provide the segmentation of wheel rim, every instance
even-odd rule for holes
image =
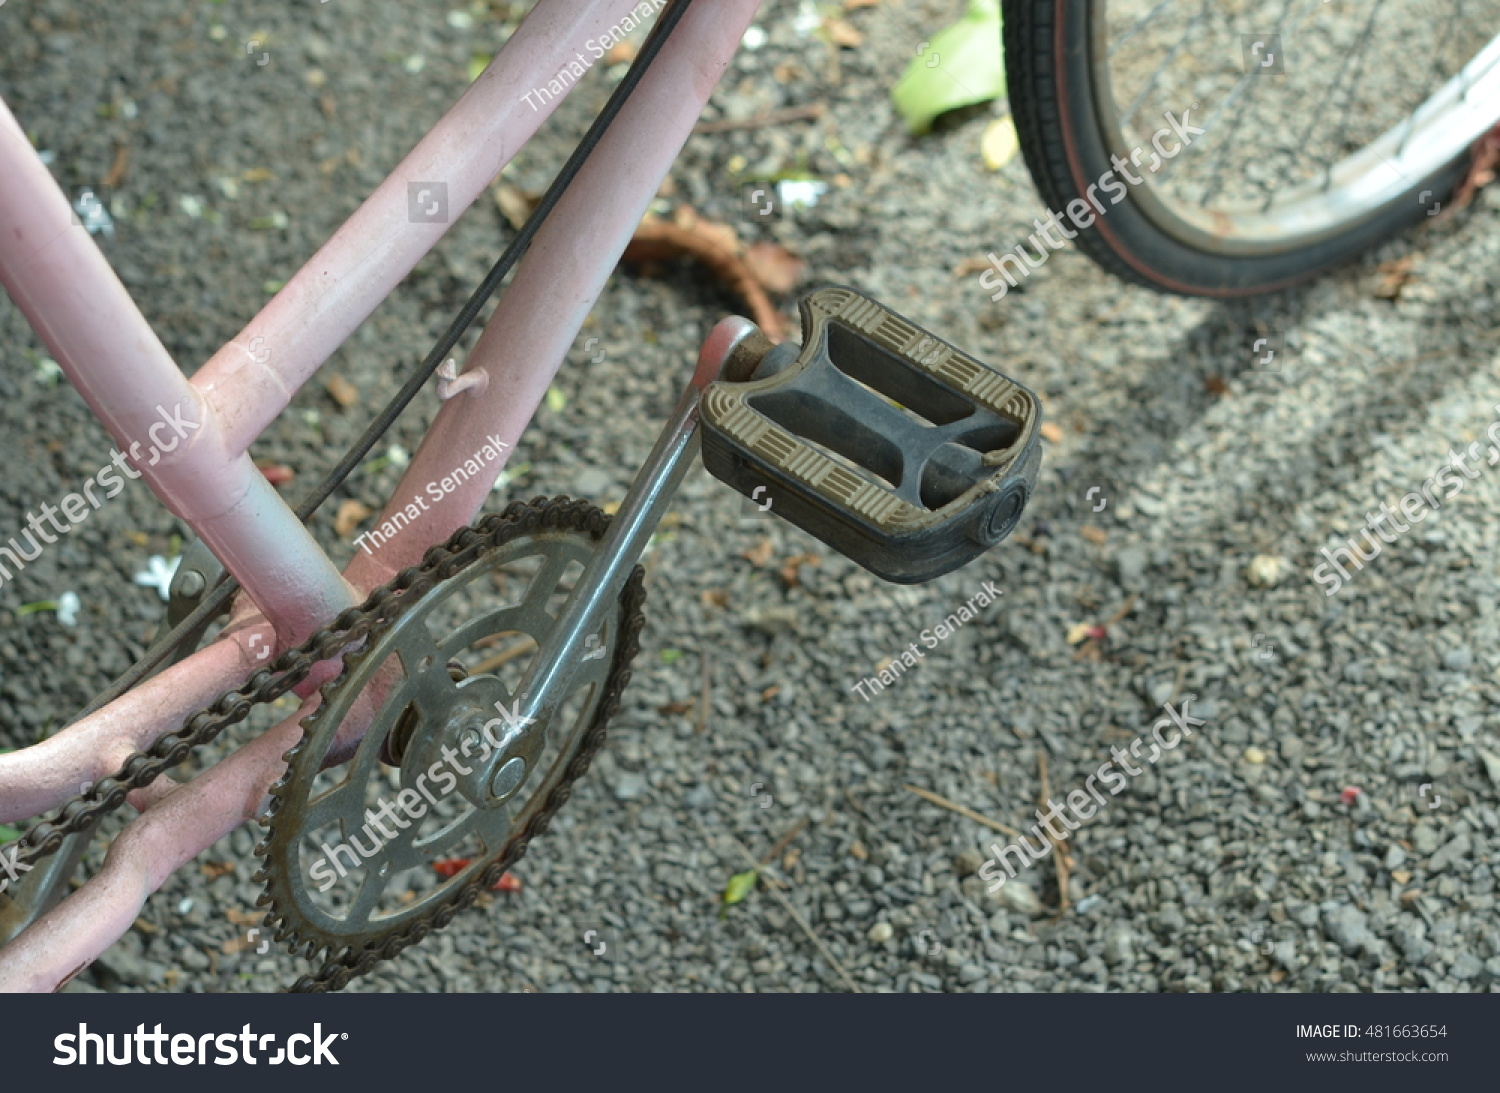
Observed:
[[[1352,37],[1355,47],[1337,67],[1310,68],[1299,82],[1297,53],[1283,53],[1284,73],[1265,81],[1249,70],[1243,33],[1228,54],[1230,25],[1269,25],[1282,33],[1263,36],[1269,46],[1312,42],[1307,18],[1325,5],[1297,0],[1261,4],[1263,14],[1225,16],[1186,0],[1098,0],[1090,9],[1090,44],[1097,114],[1108,153],[1129,161],[1134,152],[1143,184],[1130,187],[1136,208],[1160,230],[1195,249],[1229,256],[1282,253],[1338,235],[1369,220],[1459,157],[1500,119],[1500,35],[1488,39],[1468,60],[1446,75],[1399,120],[1389,123],[1390,104],[1372,110],[1360,99],[1369,55],[1382,55],[1376,39],[1383,11],[1392,28],[1405,16],[1415,18],[1415,5],[1375,0],[1360,11],[1343,4],[1317,13],[1316,18],[1355,14],[1338,33],[1323,27],[1325,53],[1341,37]],[[1302,159],[1275,150],[1236,183],[1224,185],[1226,164],[1232,173],[1236,138],[1242,138],[1242,158],[1257,151],[1255,142],[1275,143],[1252,124],[1256,111],[1320,82],[1332,88],[1340,117],[1328,120],[1321,137],[1307,137]],[[1450,0],[1465,16],[1444,23],[1425,14],[1445,43],[1438,60],[1462,55],[1475,37],[1476,14],[1489,17],[1489,27],[1500,27],[1500,4],[1490,0]],[[1163,113],[1192,111],[1191,124],[1207,131],[1167,161],[1151,152],[1152,132],[1166,126]],[[1169,49],[1163,36],[1142,37],[1151,23],[1173,8],[1197,10]],[[1310,116],[1283,126],[1288,134],[1317,133],[1322,121],[1314,104]],[[1435,195],[1417,193],[1412,212],[1437,212]],[[1160,59],[1147,78],[1132,53]],[[1386,125],[1372,125],[1372,118],[1351,115],[1385,115]],[[1165,81],[1161,75],[1172,64],[1179,65]],[[1142,168],[1159,163],[1156,174]]]

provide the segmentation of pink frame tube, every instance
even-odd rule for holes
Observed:
[[[163,504],[193,527],[273,622],[284,641],[296,644],[356,598],[337,570],[244,452],[230,452],[216,417],[183,376],[69,206],[68,201],[29,144],[10,111],[0,104],[0,154],[5,182],[0,188],[0,241],[0,282],[49,348],[70,380]],[[180,438],[157,423],[174,415],[185,423]],[[147,461],[143,449],[170,440],[173,449]]]
[[[386,511],[400,509],[411,490],[460,464],[491,431],[512,444],[533,414],[561,360],[759,6],[759,0],[716,0],[712,7],[701,0],[688,13],[568,196],[537,239],[469,362],[469,371],[482,370],[491,382],[457,397],[441,411]],[[148,808],[112,846],[104,871],[0,951],[0,990],[51,990],[100,954],[130,925],[145,900],[173,870],[259,811],[311,699],[292,717],[185,786],[137,794],[134,801]],[[347,224],[269,307],[281,308],[269,330],[314,348],[256,361],[249,353],[258,318],[193,379],[215,431],[188,448],[246,461],[243,447],[374,305],[364,293],[396,284],[432,240],[415,235],[387,250],[362,249]],[[433,506],[429,519],[372,555],[358,554],[347,574],[356,587],[368,588],[474,514],[488,492],[488,481],[474,480]],[[598,0],[587,18],[558,15],[570,0],[541,0],[521,30],[541,18],[536,35],[610,25],[608,13],[631,9],[626,0]],[[22,765],[0,759],[0,802],[22,783],[16,775],[51,778],[77,772],[75,751],[60,749]],[[361,208],[368,231],[405,214],[407,178],[399,169]],[[495,131],[517,123],[512,109],[482,132],[441,122],[402,167],[426,147],[461,154],[452,144],[504,139]],[[369,268],[359,289],[323,305],[313,290],[332,267],[319,260],[333,257]],[[206,672],[214,646],[183,662],[172,682],[218,683],[246,667],[216,661],[218,672]],[[492,176],[472,185],[494,157],[446,174],[434,171],[466,205]],[[104,715],[118,716],[130,695],[70,729],[69,749],[81,749]],[[63,316],[68,297],[27,300],[47,314]],[[141,742],[173,727],[170,716],[136,733]],[[182,490],[207,489],[185,472],[190,461],[180,456],[167,465],[184,467]],[[85,355],[75,383],[98,380]],[[293,586],[308,577],[299,570],[275,575]],[[525,74],[488,88],[528,86]],[[40,260],[34,249],[18,261],[22,269]],[[0,239],[7,239],[5,209],[0,203]],[[270,554],[245,561],[253,568],[270,561]],[[494,153],[502,165],[511,147],[506,144]],[[371,711],[357,708],[360,732]],[[590,33],[583,29],[572,50],[583,47]],[[511,52],[508,46],[490,67],[494,71]],[[45,234],[31,238],[41,247],[51,246]],[[144,716],[144,702],[124,716]],[[411,261],[392,276],[385,267]],[[422,163],[452,166],[443,156]]]
[[[556,103],[533,107],[522,96],[552,79],[594,39],[616,25],[641,0],[596,0],[592,3],[542,0],[508,41],[500,55],[338,231],[239,334],[204,365],[191,381],[222,417],[227,445],[241,452],[284,410],[292,395],[437,243],[455,217],[475,200],[548,117]],[[444,221],[412,221],[411,202],[423,187],[445,187],[449,206]]]
[[[283,409],[293,392],[415,265],[447,227],[446,223],[409,223],[406,182],[416,172],[451,181],[452,212],[472,201],[556,106],[552,101],[534,110],[522,93],[554,77],[564,61],[619,22],[629,0],[602,0],[581,10],[567,0],[542,0],[488,68],[358,211],[243,331],[188,383],[156,338],[5,106],[0,106],[0,242],[0,280],[124,452],[146,447],[163,407],[199,424],[176,449],[139,469],[164,504],[199,533],[276,628],[275,641],[258,644],[259,656],[296,645],[374,586],[350,587],[245,453],[252,436],[230,435],[249,421],[268,423]],[[102,732],[114,741],[115,729],[90,725],[101,713],[67,729],[69,762],[30,761],[24,774],[16,755],[0,756],[0,804],[36,793],[35,774],[77,765],[76,749]],[[130,734],[144,746],[182,723],[176,703],[158,708],[149,729]],[[47,782],[45,798],[61,803],[77,792],[72,775]]]

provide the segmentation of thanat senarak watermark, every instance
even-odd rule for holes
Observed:
[[[667,0],[643,0],[621,22],[595,39],[591,38],[583,44],[589,55],[578,52],[574,61],[569,61],[559,73],[542,88],[535,88],[522,96],[522,100],[531,105],[534,111],[539,111],[541,105],[562,96],[583,77],[594,64],[605,57],[610,48],[625,40],[629,33],[659,11]]]
[[[484,466],[497,460],[509,445],[493,434],[485,436],[488,443],[446,477],[427,484],[423,493],[418,493],[408,505],[398,511],[377,528],[360,534],[353,540],[370,555],[375,551],[367,540],[373,540],[376,546],[384,545],[402,528],[412,523],[428,510],[427,494],[434,500],[440,500],[464,482],[479,474]]]
[[[969,621],[977,616],[977,609],[987,606],[1003,593],[987,580],[981,590],[956,611],[934,626],[921,632],[919,638],[927,649],[935,648]],[[852,692],[860,695],[867,703],[871,696],[891,685],[906,671],[917,666],[918,658],[925,657],[925,652],[913,641],[903,650],[889,659],[888,663],[873,677],[866,677],[854,685]]]

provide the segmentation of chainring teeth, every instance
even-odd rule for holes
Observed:
[[[299,978],[289,989],[295,992],[341,989],[349,980],[423,940],[433,928],[442,928],[525,855],[530,840],[546,831],[552,816],[571,795],[573,782],[586,771],[603,742],[606,723],[619,709],[619,693],[630,679],[629,662],[639,650],[644,570],[637,564],[620,595],[615,651],[596,706],[556,784],[520,831],[509,835],[496,852],[499,856],[468,882],[436,900],[432,910],[380,930],[361,930],[357,945],[319,934],[318,927],[302,918],[293,893],[291,873],[277,851],[295,854],[302,832],[289,832],[275,817],[294,794],[309,793],[317,770],[301,759],[330,708],[330,697],[372,651],[378,637],[399,621],[408,603],[419,602],[431,589],[525,534],[559,528],[581,532],[597,542],[609,525],[610,517],[585,500],[537,498],[529,502],[513,501],[502,513],[486,515],[478,525],[460,529],[444,544],[427,550],[422,566],[403,570],[392,585],[371,595],[369,602],[380,601],[379,618],[364,616],[347,629],[364,623],[368,640],[359,648],[345,651],[339,671],[320,688],[321,704],[301,725],[301,738],[286,752],[287,769],[271,790],[271,801],[262,821],[269,830],[262,844],[267,924],[276,923],[278,941],[288,941],[292,951],[326,957],[317,974]],[[437,579],[418,589],[418,582],[431,575]]]

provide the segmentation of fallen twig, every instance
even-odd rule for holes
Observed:
[[[818,937],[782,890],[784,885],[774,877],[762,871],[762,866],[754,864],[754,859],[746,847],[733,834],[726,836],[731,839],[747,862],[752,863],[752,868],[762,875],[767,882],[767,890],[781,905],[813,943],[820,953],[838,973],[852,993],[863,993],[841,963]],[[792,832],[800,831],[802,824]]]
[[[1046,824],[1040,824],[1042,835],[1053,845],[1055,866],[1058,880],[1059,896],[1058,917],[1065,913],[1069,905],[1068,891],[1070,872],[1070,860],[1067,854],[1066,837],[1054,838]],[[1048,766],[1045,750],[1037,748],[1038,765],[1041,784],[1041,799],[1038,806],[1050,805],[1050,784]]]
[[[701,671],[701,686],[698,715],[696,721],[696,731],[699,735],[706,731],[709,715],[711,700],[711,686],[709,660],[707,649],[704,649],[700,655]]]
[[[906,789],[941,807],[957,813],[993,829],[1017,837],[1021,836],[1022,832],[969,809],[935,793],[906,783]]]
[[[471,676],[489,673],[522,655],[530,652],[537,648],[536,642],[531,637],[523,637],[502,650],[476,665],[469,673]]]
[[[766,864],[774,860],[786,847],[807,825],[808,820],[804,817],[777,842],[755,867],[758,870],[762,869]]]
[[[727,119],[697,123],[692,131],[696,134],[711,134],[766,127],[794,121],[819,119],[826,111],[826,104],[815,103],[762,113],[746,119]]]

